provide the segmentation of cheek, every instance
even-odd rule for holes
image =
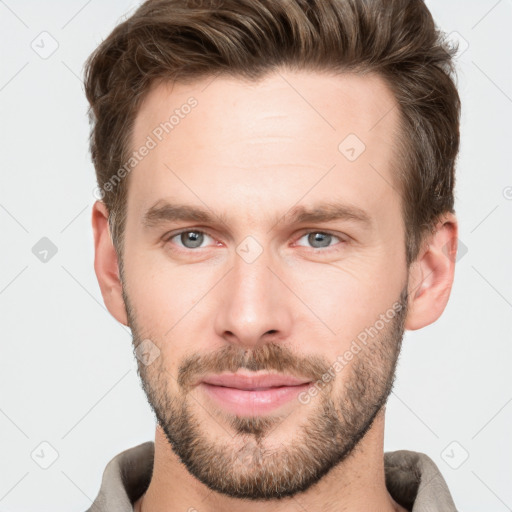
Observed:
[[[287,282],[304,304],[295,304],[300,311],[298,319],[312,335],[316,333],[314,347],[334,359],[339,354],[344,352],[354,339],[363,331],[374,324],[379,318],[393,307],[400,295],[403,277],[399,272],[400,268],[381,256],[372,258],[355,258],[350,261],[327,265],[305,265],[294,268],[293,273],[288,273]],[[317,336],[323,331],[323,336]]]
[[[133,258],[125,264],[128,294],[136,316],[137,326],[143,338],[148,338],[158,346],[162,359],[160,363],[172,377],[168,383],[169,389],[177,390],[178,367],[185,358],[195,354],[204,354],[213,351],[212,341],[215,337],[212,331],[212,319],[220,302],[215,299],[215,284],[219,279],[216,271],[169,264],[162,264],[161,256],[151,261],[151,255],[144,258]]]
[[[195,306],[207,288],[208,284],[200,273],[173,264],[163,258],[162,249],[157,249],[153,252],[142,249],[135,250],[125,258],[125,276],[127,291],[137,314],[137,318],[141,326],[146,326],[153,332],[160,335],[165,334],[171,328]]]

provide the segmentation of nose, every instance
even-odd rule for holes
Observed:
[[[248,262],[236,254],[233,269],[226,275],[223,281],[219,307],[215,319],[215,328],[217,335],[231,343],[235,343],[246,348],[253,348],[260,344],[264,344],[270,341],[277,342],[289,338],[292,329],[293,321],[292,309],[293,305],[293,294],[278,276],[279,272],[264,251],[254,262]]]

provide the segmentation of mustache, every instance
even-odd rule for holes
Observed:
[[[215,352],[201,355],[197,354],[187,357],[179,367],[177,381],[180,386],[187,390],[191,388],[206,374],[226,372],[236,372],[240,369],[246,369],[250,371],[257,371],[264,370],[287,374],[313,381],[319,380],[327,371],[330,365],[325,360],[317,356],[309,355],[303,358],[296,357],[287,347],[273,343],[269,343],[250,350],[234,345],[228,345]]]

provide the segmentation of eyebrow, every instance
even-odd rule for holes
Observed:
[[[344,204],[333,202],[323,202],[308,208],[302,205],[293,207],[285,214],[277,218],[273,227],[287,223],[292,224],[317,223],[344,220],[355,221],[368,229],[373,226],[373,221],[370,215],[364,210],[354,205]],[[145,227],[152,228],[164,223],[180,221],[214,224],[222,223],[228,225],[228,219],[224,213],[214,214],[205,208],[183,204],[171,203],[161,200],[147,210],[143,217],[142,222]]]

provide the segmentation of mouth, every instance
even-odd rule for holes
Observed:
[[[200,381],[199,386],[216,405],[234,414],[245,416],[256,416],[265,414],[289,402],[307,389],[312,384],[310,380],[282,374],[259,374],[228,373],[206,376]]]
[[[244,390],[256,390],[267,389],[277,387],[302,385],[311,381],[308,379],[303,379],[290,375],[276,374],[268,373],[264,374],[244,373],[229,373],[210,375],[203,378],[202,382],[207,384]]]

